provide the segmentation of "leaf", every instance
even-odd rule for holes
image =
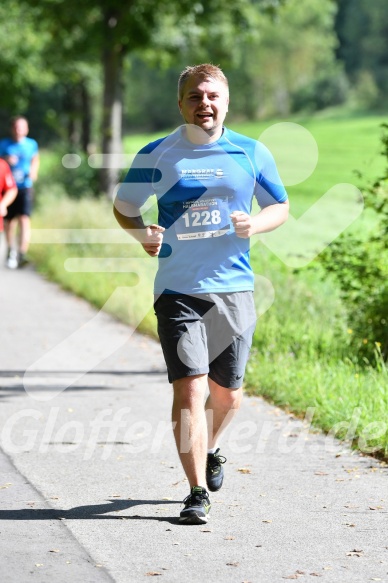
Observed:
[[[348,556],[356,556],[361,557],[363,554],[363,550],[359,550],[355,549],[345,554]]]
[[[264,523],[272,523],[272,520],[270,519],[265,519],[261,521]]]
[[[61,551],[58,549],[52,549],[48,551],[54,553],[58,553]]]
[[[226,563],[227,566],[231,566],[236,567],[239,565],[239,562],[230,562]]]
[[[243,474],[250,474],[252,473],[250,469],[248,468],[239,468],[238,471],[239,472]]]
[[[235,537],[231,536],[228,536],[224,537],[224,540],[235,540]]]
[[[146,576],[160,576],[163,574],[159,572],[151,571],[152,572],[148,572],[147,571]]]

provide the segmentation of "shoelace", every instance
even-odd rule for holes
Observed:
[[[204,500],[208,501],[208,496],[206,493],[202,493],[196,492],[198,493],[190,493],[183,501],[183,505],[184,503],[186,505],[189,501],[190,505],[200,504],[202,500]]]
[[[210,454],[208,457],[208,466],[210,470],[211,471],[212,471],[217,468],[220,464],[224,464],[227,461],[225,457],[216,453],[214,454]]]

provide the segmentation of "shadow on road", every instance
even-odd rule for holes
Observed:
[[[0,520],[20,520],[24,521],[33,520],[90,520],[108,519],[109,520],[155,520],[165,522],[172,524],[179,524],[179,517],[159,516],[153,515],[149,516],[131,515],[126,515],[114,516],[106,513],[119,512],[141,505],[164,506],[168,504],[181,504],[181,501],[161,500],[109,500],[109,503],[95,505],[75,507],[67,510],[61,509],[41,509],[25,508],[14,510],[0,510]]]

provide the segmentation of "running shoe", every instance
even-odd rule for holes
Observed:
[[[26,257],[24,253],[19,253],[18,260],[18,267],[22,267],[26,266],[29,262]]]
[[[206,477],[209,490],[213,492],[218,491],[222,487],[224,476],[224,471],[222,465],[228,460],[223,456],[219,455],[220,447],[213,453],[208,453],[207,458]]]
[[[184,508],[180,513],[180,517],[179,522],[187,524],[202,524],[207,523],[211,506],[208,493],[205,489],[199,486],[193,486],[190,493],[183,501]]]
[[[17,269],[18,265],[18,255],[16,250],[14,249],[9,249],[8,252],[6,262],[6,266],[10,269]]]

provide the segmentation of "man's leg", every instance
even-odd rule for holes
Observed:
[[[4,222],[4,228],[6,236],[7,248],[7,253],[6,266],[11,269],[16,269],[18,266],[18,254],[16,242],[17,217],[9,220],[6,219]]]
[[[220,386],[214,381],[209,378],[208,381],[210,393],[207,399],[205,407],[207,412],[208,440],[208,449],[214,449],[221,434],[229,424],[237,412],[240,406],[243,394],[242,387],[235,389],[231,389]]]
[[[8,249],[16,249],[16,236],[17,222],[17,218],[14,218],[10,220],[5,219],[4,224],[4,228],[6,236],[7,245]]]
[[[19,218],[19,230],[20,228],[19,237],[20,241],[19,248],[20,253],[23,255],[27,253],[29,247],[31,232],[30,221],[30,217],[27,215],[21,215]]]
[[[206,411],[208,430],[208,449],[206,473],[207,483],[208,489],[213,492],[218,491],[222,486],[224,478],[224,471],[222,465],[226,462],[226,458],[219,454],[218,440],[237,412],[240,406],[242,398],[242,388],[230,389],[224,387],[209,379],[209,387],[210,393],[206,403]]]
[[[207,388],[207,375],[203,374],[179,379],[173,382],[174,396],[172,411],[172,420],[174,424],[174,435],[180,459],[191,488],[197,486],[206,487],[207,434],[207,428],[204,401]]]

